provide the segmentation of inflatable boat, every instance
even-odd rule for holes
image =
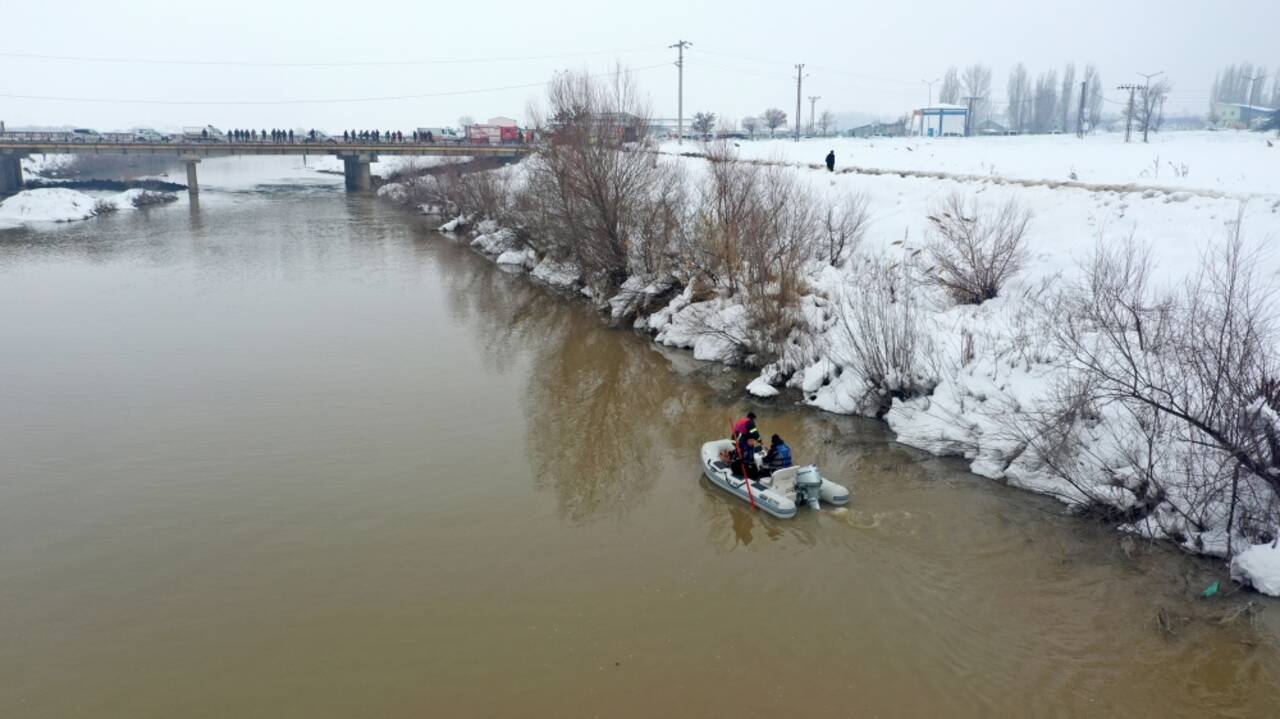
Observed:
[[[798,505],[806,504],[816,511],[823,502],[836,506],[843,506],[849,502],[849,491],[843,486],[822,477],[814,465],[795,466],[783,469],[774,470],[772,474],[750,483],[721,458],[724,452],[733,457],[734,447],[732,440],[725,439],[707,442],[702,446],[701,455],[703,473],[711,483],[746,502],[753,501],[759,508],[776,517],[785,519],[796,516]]]

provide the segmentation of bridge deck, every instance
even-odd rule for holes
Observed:
[[[17,141],[0,138],[0,153],[35,154],[168,154],[181,156],[212,157],[240,155],[322,155],[367,154],[389,156],[483,156],[512,157],[530,153],[534,149],[528,145],[474,145],[406,142],[400,143],[302,142],[121,142],[81,143],[61,141]]]

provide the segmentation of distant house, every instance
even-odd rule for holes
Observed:
[[[1237,103],[1213,102],[1211,116],[1215,125],[1222,128],[1247,129],[1262,122],[1274,112],[1274,108]]]
[[[933,106],[916,109],[912,114],[912,133],[917,133],[923,136],[964,136],[968,111],[967,107],[940,103]]]
[[[489,118],[486,124],[490,126],[501,127],[517,127],[518,123],[517,120],[502,116],[498,116],[496,117]]]
[[[992,135],[1007,135],[1016,134],[1003,125],[991,119],[986,119],[972,128],[971,133],[975,135],[987,136]]]
[[[904,119],[889,123],[881,122],[875,122],[856,127],[848,131],[848,136],[865,138],[868,137],[894,137],[906,135],[906,128]]]

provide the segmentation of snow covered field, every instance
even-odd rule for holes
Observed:
[[[1123,133],[1091,135],[1080,141],[1072,135],[1037,135],[961,138],[813,138],[797,142],[781,139],[738,142],[738,152],[743,159],[768,160],[821,167],[828,149],[835,151],[838,171],[852,169],[933,173],[1054,182],[1074,181],[1096,185],[1137,185],[1190,189],[1213,192],[1274,195],[1280,193],[1280,142],[1272,133],[1199,131],[1152,134],[1149,144],[1123,142]],[[661,150],[671,153],[697,151],[697,143],[666,143]]]
[[[801,402],[835,413],[872,415],[880,405],[848,344],[848,329],[837,320],[859,301],[857,287],[875,282],[875,273],[912,263],[928,238],[929,214],[951,193],[970,195],[988,208],[1011,198],[1032,211],[1028,263],[995,300],[957,307],[938,291],[922,290],[922,324],[928,336],[931,394],[894,403],[885,418],[901,442],[941,455],[963,455],[977,474],[1058,498],[1072,506],[1109,506],[1122,513],[1150,500],[1128,453],[1136,438],[1131,418],[1112,411],[1073,429],[1093,451],[1080,462],[1087,480],[1070,483],[1048,469],[1021,440],[1049,408],[1070,367],[1055,348],[1035,299],[1078,277],[1082,261],[1100,244],[1113,247],[1130,237],[1150,247],[1156,264],[1153,282],[1169,288],[1196,271],[1208,246],[1224,239],[1239,216],[1247,239],[1266,248],[1280,238],[1280,150],[1256,133],[1165,133],[1150,145],[1123,145],[1117,135],[1078,139],[1060,136],[739,143],[739,159],[776,161],[790,166],[815,195],[831,198],[858,193],[867,197],[872,221],[860,254],[887,259],[886,266],[857,260],[840,269],[814,262],[805,276],[811,292],[801,302],[809,327],[780,361],[765,368],[746,390],[764,399],[784,386],[799,394]],[[1168,465],[1166,490],[1153,509],[1121,529],[1139,536],[1172,540],[1194,552],[1226,557],[1228,510],[1221,498],[1204,498],[1196,487],[1180,484],[1173,465]],[[635,321],[662,344],[691,349],[699,360],[728,361],[732,348],[723,335],[741,327],[747,310],[731,296],[696,302],[687,288],[666,306]],[[511,266],[529,268],[535,278],[566,289],[582,288],[575,269],[541,258],[492,223],[484,223],[473,243],[478,249]],[[1267,545],[1239,554],[1232,572],[1263,592],[1280,593],[1280,563]],[[595,299],[616,316],[637,297],[662,295],[668,279],[632,277],[617,297]],[[1280,276],[1280,254],[1265,252],[1256,267],[1265,281]],[[828,149],[836,149],[839,169],[855,162],[859,171],[829,173],[819,164]],[[680,158],[696,182],[708,165],[700,157]],[[1237,554],[1248,545],[1238,526],[1233,546]],[[1062,185],[1074,171],[1080,184]],[[699,146],[684,145],[680,152],[700,152]]]

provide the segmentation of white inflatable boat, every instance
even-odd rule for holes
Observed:
[[[846,505],[849,500],[849,492],[845,487],[822,477],[814,465],[795,466],[773,471],[772,475],[750,483],[749,488],[746,479],[734,472],[732,467],[720,457],[726,451],[732,456],[734,449],[733,441],[725,439],[706,442],[701,449],[702,470],[710,482],[745,502],[754,501],[757,506],[773,516],[784,519],[794,517],[800,504],[806,504],[816,511],[821,502],[836,506]]]

